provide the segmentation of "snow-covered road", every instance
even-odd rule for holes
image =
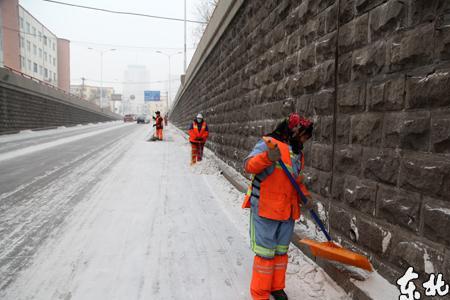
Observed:
[[[93,126],[93,131],[81,129],[66,134],[56,131],[59,137],[54,139],[41,133],[41,141],[26,144],[25,149],[19,147],[20,138],[6,137],[3,141],[9,148],[3,152],[0,139],[0,155],[9,155],[0,164],[0,299],[184,299],[247,299],[253,255],[249,248],[248,235],[248,213],[239,208],[242,197],[219,173],[214,160],[210,158],[193,167],[189,166],[189,146],[177,131],[170,127],[165,131],[167,139],[163,142],[144,142],[149,130],[148,125],[124,125],[116,124]],[[287,291],[291,299],[345,299],[349,298],[323,272],[295,249],[291,249]]]

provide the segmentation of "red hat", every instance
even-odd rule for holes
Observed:
[[[300,118],[299,123],[302,128],[306,128],[305,129],[310,127],[313,123],[313,122],[305,118]]]
[[[291,113],[289,116],[288,121],[288,125],[289,129],[293,129],[294,128],[300,124],[300,116],[296,113]]]

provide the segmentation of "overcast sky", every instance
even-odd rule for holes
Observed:
[[[116,48],[116,52],[105,52],[103,62],[103,76],[104,86],[112,86],[120,93],[122,89],[122,82],[127,65],[134,64],[146,65],[150,72],[150,81],[168,81],[168,58],[155,52],[159,50],[169,54],[173,54],[183,50],[184,37],[183,28],[183,22],[113,14],[60,5],[39,0],[20,0],[20,4],[32,14],[57,36],[71,40],[71,78],[72,84],[81,84],[81,77],[87,78],[86,84],[93,85],[100,85],[100,53],[88,50],[88,46],[100,49]],[[64,2],[101,8],[169,17],[184,18],[184,0],[59,0]],[[178,77],[183,71],[183,53],[171,57],[173,79]],[[195,39],[193,32],[196,24],[188,23],[187,32],[188,62],[193,54]],[[187,0],[187,19],[200,20],[196,8],[201,0]],[[150,84],[149,88],[157,90],[167,90],[167,82]],[[178,82],[172,82],[172,95],[176,93]]]

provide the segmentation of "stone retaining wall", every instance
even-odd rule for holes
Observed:
[[[368,255],[377,270],[393,284],[411,265],[427,280],[426,273],[441,272],[450,281],[450,1],[444,0],[247,0],[240,8],[214,48],[189,83],[179,94],[170,120],[184,130],[199,111],[205,115],[210,131],[209,148],[230,165],[242,172],[242,161],[260,136],[271,131],[276,123],[293,109],[315,121],[314,137],[305,150],[307,168],[306,173],[315,196],[321,203],[318,208],[323,209],[332,235],[344,245]]]
[[[28,129],[41,128],[59,126],[67,126],[86,123],[102,122],[121,119],[121,116],[110,112],[102,112],[98,106],[39,83],[27,78],[25,78],[6,69],[0,69],[0,133],[13,132]]]

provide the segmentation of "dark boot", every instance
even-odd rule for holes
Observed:
[[[275,291],[272,291],[271,294],[274,298],[276,300],[288,300],[288,296],[287,295],[284,291],[285,290],[279,290]]]

